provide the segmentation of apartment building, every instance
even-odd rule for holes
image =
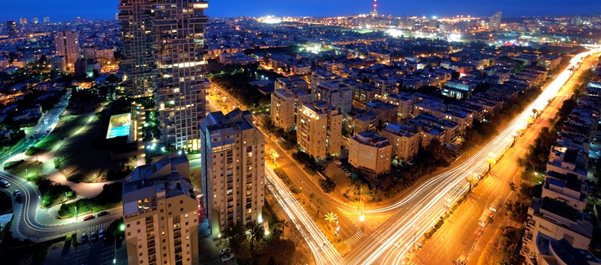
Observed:
[[[377,175],[388,172],[391,166],[392,146],[388,139],[373,132],[366,131],[353,136],[350,144],[348,162],[354,167],[366,170]]]
[[[324,159],[328,156],[337,156],[340,152],[342,137],[342,114],[337,108],[323,101],[308,103],[303,104],[297,115],[297,138],[299,147],[303,151],[317,159]]]
[[[189,162],[185,156],[166,156],[158,161],[144,166],[137,167],[131,174],[123,187],[123,212],[125,224],[125,239],[127,247],[129,264],[167,265],[188,264],[199,264],[198,245],[198,226],[199,222],[198,209],[198,204],[189,179]]]
[[[263,136],[253,124],[252,113],[237,109],[227,114],[216,112],[210,113],[202,122],[200,127],[202,144],[202,170],[203,192],[208,216],[214,236],[218,236],[224,230],[237,224],[246,224],[252,221],[262,222],[262,208],[264,204],[265,176],[265,141]]]

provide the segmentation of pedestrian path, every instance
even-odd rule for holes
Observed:
[[[345,244],[349,247],[351,247],[357,243],[363,238],[365,234],[361,231],[359,230],[352,236],[344,241],[344,245]]]

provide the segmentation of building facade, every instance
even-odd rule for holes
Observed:
[[[140,97],[151,97],[154,91],[153,80],[155,65],[152,48],[154,40],[153,37],[153,27],[151,21],[152,0],[120,0],[119,11],[118,17],[121,25],[122,55],[120,62],[120,69],[125,75],[126,87],[126,91],[128,95],[135,98]]]
[[[348,161],[354,167],[366,170],[377,175],[388,172],[391,166],[392,146],[389,141],[389,140],[373,132],[366,131],[358,134],[351,138]]]
[[[331,80],[322,82],[317,85],[315,89],[311,91],[314,100],[319,101],[323,101],[337,108],[345,115],[351,111],[353,99],[353,88],[346,83],[339,79],[337,80]]]
[[[324,159],[328,156],[335,156],[340,153],[342,138],[342,114],[336,107],[332,106],[327,103],[322,101],[303,104],[297,115],[297,136],[298,144],[301,150],[317,159]]]
[[[225,115],[220,112],[212,112],[201,122],[202,156],[202,171],[203,191],[207,212],[213,235],[217,236],[226,229],[238,224],[245,224],[254,221],[262,224],[262,208],[264,204],[265,174],[265,141],[261,132],[254,126],[251,112],[243,112],[237,109]]]
[[[155,40],[155,57],[158,71],[157,76],[157,84],[156,103],[158,108],[162,141],[178,150],[200,150],[199,124],[206,114],[206,91],[209,86],[206,76],[205,43],[205,32],[204,25],[209,21],[204,13],[208,6],[208,2],[193,0],[167,0],[154,3],[152,20]]]
[[[125,225],[125,237],[127,248],[129,264],[167,265],[188,264],[199,264],[198,245],[198,203],[193,192],[192,186],[189,180],[189,162],[185,156],[167,156],[154,163],[136,168],[131,174],[128,180],[123,187],[123,210]]]
[[[75,66],[75,62],[79,59],[80,54],[79,37],[79,33],[72,31],[62,31],[56,33],[54,38],[55,42],[56,54],[59,56],[64,57],[65,60],[66,70],[70,72],[74,71]]]
[[[395,158],[401,160],[407,161],[412,159],[419,151],[421,140],[421,135],[416,129],[406,125],[393,123],[389,123],[381,132],[383,136],[387,138],[390,142],[392,146],[392,153]]]

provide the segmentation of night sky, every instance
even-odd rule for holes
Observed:
[[[380,13],[405,16],[409,15],[444,16],[448,15],[467,14],[479,16],[490,16],[496,11],[502,11],[505,16],[548,15],[601,15],[601,0],[417,0],[379,0]],[[210,2],[208,15],[221,17],[242,16],[259,16],[271,14],[281,16],[324,16],[347,15],[362,13],[368,13],[371,9],[372,0],[215,0]],[[117,11],[118,0],[0,0],[0,20],[16,20],[20,17],[37,17],[50,16],[53,21],[70,20],[78,16],[91,19],[113,19]]]

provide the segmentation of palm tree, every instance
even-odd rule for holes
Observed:
[[[328,223],[332,223],[338,221],[338,217],[336,213],[332,212],[329,212],[325,214],[325,221],[330,222]]]

